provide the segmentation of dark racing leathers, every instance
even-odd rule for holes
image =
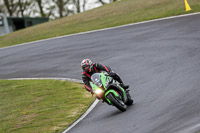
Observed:
[[[112,72],[110,67],[102,65],[102,64],[97,63],[93,63],[91,69],[87,72],[84,71],[82,74],[82,79],[84,83],[85,87],[87,91],[92,92],[92,87],[90,86],[91,76],[95,73],[100,73],[101,71],[105,71],[109,73],[111,77],[112,77],[116,80],[121,84],[123,84],[122,80],[121,79],[117,74]]]

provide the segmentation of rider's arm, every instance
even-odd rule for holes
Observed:
[[[107,66],[105,66],[99,63],[95,63],[95,67],[99,70],[101,70],[105,71],[109,73],[111,70],[111,68]]]
[[[89,92],[93,91],[92,90],[92,86],[91,88],[90,83],[87,77],[83,76],[82,75],[82,79],[84,83],[85,89]]]

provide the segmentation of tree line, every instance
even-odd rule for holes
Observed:
[[[78,13],[83,12],[88,9],[86,7],[89,3],[89,2],[93,1],[93,4],[100,4],[102,5],[117,1],[118,0],[0,0],[0,13],[4,13],[6,16],[19,17],[49,17],[50,19],[63,18],[61,17],[72,15]]]

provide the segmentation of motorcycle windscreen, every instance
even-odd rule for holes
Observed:
[[[92,75],[91,78],[92,81],[96,86],[101,87],[102,85],[100,74],[101,73],[96,73]]]

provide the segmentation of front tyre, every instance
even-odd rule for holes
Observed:
[[[107,98],[111,101],[112,105],[113,105],[121,111],[123,112],[126,111],[127,105],[125,105],[123,101],[119,99],[112,95],[114,94],[110,93],[107,95]]]

